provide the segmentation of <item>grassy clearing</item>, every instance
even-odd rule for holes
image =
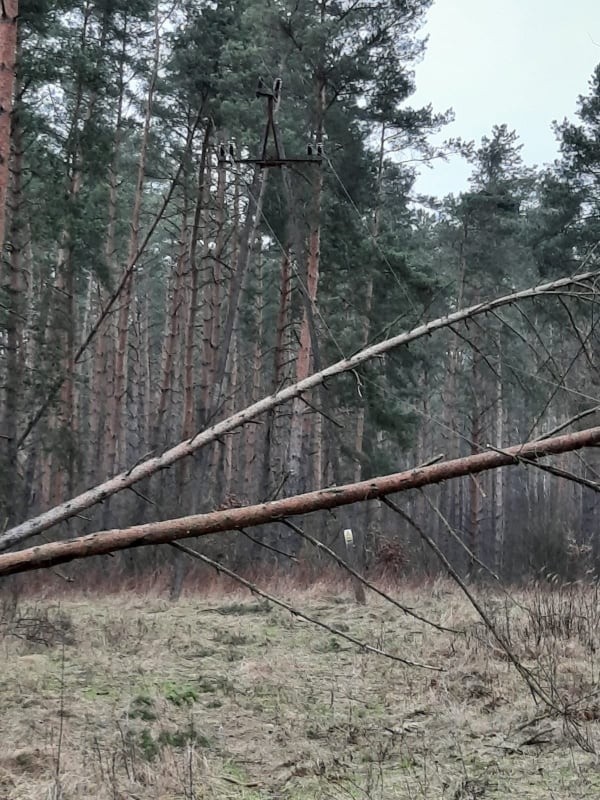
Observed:
[[[557,594],[520,595],[537,612],[534,617],[496,597],[488,597],[487,609],[508,634],[517,654],[548,688],[575,702],[568,729],[561,718],[543,717],[524,684],[462,597],[443,582],[417,590],[402,590],[402,600],[440,623],[466,632],[459,637],[427,628],[371,596],[367,607],[356,607],[348,596],[291,593],[292,602],[321,619],[381,648],[445,668],[441,673],[407,668],[383,658],[358,652],[353,646],[263,603],[240,595],[211,599],[188,597],[173,605],[159,598],[131,596],[71,599],[46,612],[46,641],[14,638],[7,624],[0,642],[0,739],[0,799],[42,798],[126,800],[224,798],[267,799],[436,798],[599,798],[600,770],[594,749],[600,749],[597,697],[596,633],[589,590],[570,606]],[[36,618],[41,609],[25,602],[20,609],[25,618]]]

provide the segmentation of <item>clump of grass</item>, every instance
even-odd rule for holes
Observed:
[[[216,630],[214,636],[214,640],[225,645],[236,646],[242,646],[247,645],[252,642],[252,638],[245,634],[223,630]]]
[[[180,750],[185,748],[192,744],[208,750],[211,746],[210,738],[196,731],[192,723],[182,728],[167,729],[163,728],[155,735],[149,727],[144,727],[136,735],[132,730],[128,731],[126,737],[132,743],[142,759],[149,763],[153,762],[162,755],[165,748]]]
[[[139,733],[138,744],[142,756],[146,761],[150,762],[154,761],[160,752],[160,745],[153,737],[152,733],[149,728],[145,728]]]
[[[211,748],[211,740],[206,736],[196,731],[192,724],[183,729],[167,730],[161,730],[158,736],[158,743],[163,746],[168,746],[177,749],[182,749],[186,747],[190,744],[194,744],[206,749]]]
[[[35,604],[29,605],[22,605],[13,598],[5,598],[0,606],[0,638],[14,638],[32,645],[39,645],[49,648],[66,645],[74,645],[76,641],[75,636],[75,627],[71,616],[60,606]]]
[[[584,581],[562,582],[555,576],[548,576],[548,580],[536,582],[532,588],[528,604],[529,610],[528,633],[538,646],[547,637],[564,640],[575,639],[588,651],[595,652],[600,646],[600,584],[596,581]]]
[[[225,675],[217,675],[213,680],[205,676],[200,676],[196,684],[199,692],[206,693],[215,693],[220,691],[226,694],[232,694],[234,691],[234,683]]]
[[[193,654],[194,658],[207,658],[215,655],[216,651],[214,648],[210,648],[202,646],[198,646],[193,649]]]
[[[194,705],[198,700],[198,691],[189,685],[181,685],[170,682],[165,685],[165,699],[177,707]]]
[[[314,646],[314,651],[317,653],[333,653],[338,652],[344,649],[337,638],[332,636],[325,641],[319,643]]]
[[[225,616],[239,616],[261,614],[267,614],[272,612],[272,604],[265,600],[260,602],[250,603],[236,603],[220,606],[214,611],[219,614]]]
[[[153,721],[157,719],[157,715],[154,709],[154,701],[149,697],[145,695],[137,695],[132,701],[129,716],[132,719],[140,719],[146,721]]]

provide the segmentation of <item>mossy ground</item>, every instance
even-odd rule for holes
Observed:
[[[371,595],[367,606],[355,606],[349,594],[328,596],[327,591],[289,592],[293,605],[384,650],[445,668],[443,673],[411,668],[365,652],[280,610],[241,595],[208,599],[188,596],[173,605],[161,598],[127,595],[61,600],[60,612],[72,622],[71,643],[34,644],[6,635],[0,641],[0,799],[47,798],[117,800],[228,798],[299,800],[318,798],[402,798],[468,800],[479,798],[600,798],[600,765],[593,749],[600,749],[600,722],[595,721],[594,691],[598,690],[594,646],[578,635],[533,636],[526,613],[512,606],[510,639],[519,657],[549,687],[576,702],[572,725],[544,712],[460,593],[441,583],[396,591],[403,602],[442,624],[465,632],[458,636],[428,628]],[[495,602],[505,625],[506,606],[488,594],[488,608]]]

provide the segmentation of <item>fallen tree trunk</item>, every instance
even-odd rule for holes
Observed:
[[[600,444],[600,426],[579,432],[517,445],[502,451],[493,451],[439,463],[357,483],[329,488],[257,505],[242,507],[120,529],[99,532],[63,542],[54,542],[12,553],[0,555],[0,576],[48,567],[78,559],[107,554],[130,548],[167,543],[180,539],[239,529],[280,521],[288,517],[373,499],[441,482],[446,480],[514,464],[520,464],[522,460],[533,461],[545,456],[554,455]]]
[[[355,369],[367,361],[442,329],[499,308],[512,305],[526,299],[551,294],[560,294],[561,290],[576,285],[594,290],[593,282],[600,277],[600,269],[554,281],[462,309],[375,344],[261,400],[198,434],[191,439],[181,442],[161,455],[136,464],[130,469],[79,495],[47,511],[8,530],[0,536],[0,553],[59,523],[77,515],[86,509],[174,464],[264,413],[324,383],[330,378]]]

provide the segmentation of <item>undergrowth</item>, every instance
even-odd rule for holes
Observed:
[[[149,798],[238,798],[296,800],[346,798],[432,800],[490,800],[520,794],[525,798],[589,798],[600,795],[596,752],[600,746],[597,662],[600,598],[597,585],[583,581],[566,584],[544,579],[519,592],[479,591],[496,632],[562,710],[559,714],[534,699],[503,648],[459,592],[442,580],[427,588],[388,586],[405,604],[458,634],[432,629],[370,595],[367,607],[354,605],[350,586],[345,593],[288,591],[288,600],[323,621],[381,649],[442,668],[440,672],[411,668],[367,653],[272,606],[241,595],[201,599],[188,595],[175,605],[159,597],[130,595],[91,599],[81,596],[50,603],[30,598],[1,605],[0,734],[0,797],[21,800],[61,795],[62,800]]]

